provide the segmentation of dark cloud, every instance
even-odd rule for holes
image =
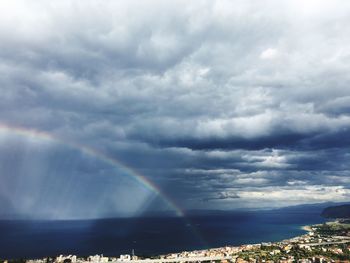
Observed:
[[[100,158],[90,156],[72,145],[84,145],[120,161],[151,181],[181,208],[227,209],[263,206],[270,207],[309,202],[346,201],[350,197],[349,165],[350,161],[349,68],[349,15],[344,2],[294,1],[263,1],[258,3],[249,1],[176,1],[166,4],[162,1],[99,1],[91,0],[77,3],[67,0],[56,3],[37,0],[35,4],[19,1],[4,1],[0,13],[0,124],[32,130],[26,134],[0,128],[0,203],[6,215],[50,217],[90,217],[124,215],[139,215],[148,210],[166,210],[172,208],[125,172]],[[45,132],[58,139],[52,141],[39,138]]]
[[[235,193],[221,192],[216,195],[216,196],[204,198],[203,201],[206,202],[213,200],[221,200],[232,199],[236,199],[240,197],[236,194]]]

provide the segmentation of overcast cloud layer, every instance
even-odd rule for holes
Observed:
[[[350,3],[343,1],[103,1],[28,1],[0,0],[0,124],[47,132],[61,139],[89,146],[123,162],[151,180],[182,208],[225,209],[273,207],[328,201],[348,201],[350,197]],[[137,215],[149,210],[170,209],[156,195],[101,161],[58,143],[42,141],[3,130],[0,134],[0,215],[21,215],[56,218]]]

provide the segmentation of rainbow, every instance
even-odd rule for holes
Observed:
[[[169,208],[173,209],[178,217],[185,217],[185,215],[181,208],[176,205],[158,186],[143,175],[114,158],[112,158],[103,153],[92,148],[78,143],[61,138],[52,134],[34,129],[4,124],[0,124],[0,132],[8,133],[29,138],[32,138],[40,140],[44,140],[64,145],[71,148],[75,149],[85,154],[98,159],[111,166],[120,170],[124,172],[132,178],[142,185],[147,189],[154,193],[162,199],[169,207]]]

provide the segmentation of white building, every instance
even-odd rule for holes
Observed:
[[[120,255],[120,257],[116,260],[121,261],[130,261],[131,260],[131,256],[128,254],[123,254],[125,255]]]

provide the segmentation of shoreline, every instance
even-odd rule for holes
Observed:
[[[193,249],[176,251],[172,252],[152,254],[144,254],[143,257],[149,258],[167,256],[171,254],[189,254],[201,251],[204,252],[213,251],[224,250],[227,248],[235,249],[239,249],[249,247],[254,247],[258,245],[266,244],[270,245],[274,244],[291,243],[295,242],[295,240],[303,238],[306,234],[307,235],[314,230],[311,228],[320,224],[313,224],[311,225],[307,225],[299,226],[299,229],[301,229],[306,232],[301,234],[290,237],[286,239],[282,239],[273,241],[267,241],[255,243],[243,243],[235,245],[230,244],[226,244],[225,246],[216,247],[212,247],[204,249]],[[25,259],[30,260],[40,259],[40,257],[30,257]],[[81,257],[84,258],[90,256],[88,255],[79,255],[78,253],[77,257]],[[118,254],[114,255],[110,255],[106,257],[109,257],[114,258],[118,257]],[[51,256],[47,256],[45,257],[58,256],[56,255],[52,255]],[[11,259],[15,259],[17,258],[13,258]],[[63,255],[65,255],[64,252]]]
[[[320,228],[326,227],[322,224],[313,224],[309,225],[300,226],[301,229],[307,232],[307,233],[283,240],[268,242],[262,242],[254,244],[229,245],[213,248],[194,250],[186,250],[179,252],[161,254],[150,256],[137,256],[133,254],[122,254],[118,256],[91,255],[85,257],[74,255],[63,255],[52,257],[32,259],[26,259],[26,263],[65,263],[66,261],[70,263],[90,263],[92,262],[105,263],[177,263],[186,262],[191,263],[219,261],[229,263],[256,263],[258,259],[276,262],[282,261],[289,263],[295,262],[295,259],[308,259],[313,258],[313,262],[320,262],[316,260],[343,259],[347,259],[348,252],[344,251],[345,243],[350,249],[350,235],[340,236],[333,233],[324,236],[319,233]],[[347,226],[348,232],[350,234],[350,226]]]
[[[304,225],[306,226],[301,226],[301,229],[307,232],[312,232],[312,225]]]
[[[299,227],[308,233],[294,236],[289,238],[275,241],[269,241],[254,243],[244,243],[237,245],[230,245],[228,244],[224,246],[216,247],[212,247],[205,249],[201,249],[185,250],[174,252],[170,252],[162,254],[144,255],[143,258],[139,258],[135,260],[131,259],[127,262],[134,263],[141,262],[145,262],[158,263],[157,261],[166,259],[169,255],[173,255],[190,254],[201,252],[222,251],[228,248],[238,251],[242,251],[246,249],[257,248],[265,244],[268,246],[271,246],[280,244],[295,243],[295,241],[302,238],[310,232],[313,232],[312,227],[318,225],[316,224],[312,225],[306,225]],[[112,256],[107,256],[107,258],[117,258],[119,255],[114,255]],[[80,257],[87,258],[90,256],[85,255]],[[39,258],[31,258],[30,260],[36,260]]]

